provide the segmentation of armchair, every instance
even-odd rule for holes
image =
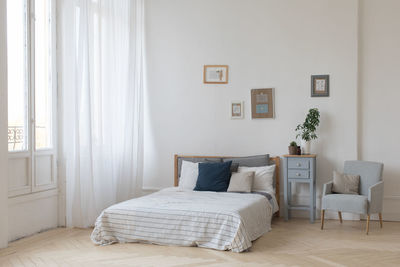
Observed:
[[[333,210],[338,212],[340,223],[342,223],[342,216],[341,212],[348,212],[362,214],[367,214],[367,220],[366,235],[369,231],[370,215],[378,213],[379,214],[380,226],[382,228],[383,187],[382,175],[383,167],[382,163],[362,161],[346,161],[344,164],[344,173],[354,175],[360,175],[359,195],[341,194],[332,194],[332,188],[333,182],[324,183],[322,194],[323,193],[322,199],[321,216],[321,231],[324,226],[324,220],[325,210]]]

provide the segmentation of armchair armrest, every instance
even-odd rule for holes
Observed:
[[[382,181],[373,185],[369,188],[368,197],[369,208],[368,209],[369,213],[378,213],[382,212],[383,202],[383,198],[384,182]]]
[[[332,192],[333,181],[326,183],[323,185],[323,190],[322,192],[323,196],[333,193]]]

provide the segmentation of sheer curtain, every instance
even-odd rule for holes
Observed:
[[[93,225],[96,218],[103,209],[113,204],[133,197],[140,193],[142,165],[142,141],[143,49],[144,35],[143,0],[58,0],[58,24],[59,96],[59,168],[61,188],[64,182],[66,201],[66,218],[67,226],[86,227]]]

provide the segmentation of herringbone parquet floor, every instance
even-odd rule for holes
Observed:
[[[384,222],[384,228],[380,229],[376,221],[371,222],[370,235],[364,235],[365,221],[345,221],[341,226],[338,221],[330,220],[326,221],[325,230],[321,231],[318,224],[309,224],[307,220],[298,219],[287,222],[280,220],[273,221],[273,230],[254,242],[250,251],[243,253],[222,252],[213,250],[190,247],[183,247],[161,246],[145,244],[116,244],[108,246],[96,246],[92,244],[89,237],[91,230],[85,229],[69,229],[61,228],[48,231],[11,243],[8,248],[0,250],[0,266],[156,266],[299,266],[400,266],[400,223],[392,222]]]

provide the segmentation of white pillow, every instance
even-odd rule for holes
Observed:
[[[269,193],[274,194],[275,190],[273,186],[273,176],[274,178],[275,165],[268,165],[270,166],[252,167],[239,167],[238,170],[239,173],[244,172],[255,172],[255,176],[253,181],[252,190],[253,191],[265,191]]]
[[[198,176],[198,163],[195,163],[183,160],[182,162],[181,169],[181,173],[179,183],[179,188],[183,190],[192,190],[195,188]]]

